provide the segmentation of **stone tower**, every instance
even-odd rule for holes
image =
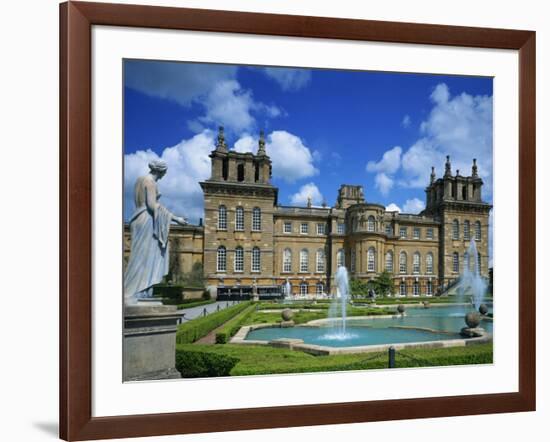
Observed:
[[[273,273],[273,217],[274,207],[277,203],[277,188],[271,185],[271,161],[266,152],[264,134],[262,130],[259,139],[257,153],[242,153],[227,149],[223,127],[219,127],[216,146],[210,155],[212,168],[210,179],[200,183],[203,190],[205,218],[204,241],[204,273],[209,287],[218,287],[218,292],[226,287],[240,286],[247,294],[263,282],[259,279],[271,278]],[[225,254],[225,264],[222,259]]]
[[[435,168],[431,170],[430,183],[426,189],[426,208],[420,215],[432,216],[440,221],[439,270],[440,288],[444,287],[458,278],[467,265],[473,270],[478,268],[482,276],[488,277],[489,265],[489,215],[492,205],[482,200],[482,194],[483,180],[479,177],[476,159],[473,160],[470,176],[462,176],[458,169],[454,175],[452,171],[450,157],[446,156],[445,171],[442,178],[436,179]],[[479,257],[469,256],[468,249],[472,238],[475,242]]]

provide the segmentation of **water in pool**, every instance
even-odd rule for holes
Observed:
[[[302,339],[305,343],[335,347],[343,347],[382,344],[401,343],[456,339],[460,338],[459,330],[465,326],[464,319],[465,312],[472,311],[472,307],[450,306],[449,307],[415,308],[408,308],[404,317],[399,316],[392,318],[373,318],[358,320],[348,318],[347,335],[345,339],[333,329],[326,327],[313,327],[301,326],[290,328],[267,328],[255,330],[248,333],[246,340],[271,340],[279,338],[293,338]],[[480,325],[488,332],[492,332],[492,321],[484,320]],[[434,330],[434,332],[423,330],[398,328],[400,327],[416,327]]]

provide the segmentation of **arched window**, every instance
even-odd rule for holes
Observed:
[[[302,249],[300,252],[300,272],[308,272],[308,268],[309,254],[307,249]]]
[[[480,274],[481,272],[481,263],[482,263],[481,259],[481,255],[478,251],[477,255],[476,270],[476,274]]]
[[[370,232],[374,232],[375,230],[375,220],[374,216],[370,215],[368,218],[367,223],[367,230]]]
[[[337,267],[340,267],[345,266],[345,254],[344,249],[339,249],[337,253]]]
[[[467,219],[466,221],[464,221],[463,229],[464,235],[464,240],[470,240],[470,223]]]
[[[225,230],[227,229],[227,209],[225,205],[220,205],[218,209],[218,229]]]
[[[407,294],[407,289],[405,281],[401,281],[400,283],[399,290],[401,296],[406,296]]]
[[[420,273],[420,267],[421,257],[419,252],[415,252],[413,256],[413,273],[416,274]]]
[[[482,234],[481,229],[481,225],[480,221],[476,221],[475,224],[475,240],[480,242]]]
[[[452,271],[456,273],[460,272],[459,271],[459,256],[458,252],[454,252],[453,254],[452,267]]]
[[[235,250],[234,263],[234,271],[237,272],[242,272],[244,269],[244,252],[242,247],[238,246]]]
[[[433,255],[430,251],[426,256],[426,273],[428,274],[432,274],[433,272]]]
[[[459,240],[459,223],[457,219],[454,219],[452,223],[452,239],[455,240]]]
[[[402,251],[399,256],[399,272],[403,274],[405,274],[407,271],[407,256],[406,252]]]
[[[390,251],[386,252],[386,272],[394,273],[393,272],[393,253],[390,249]]]
[[[252,249],[252,260],[251,271],[254,272],[260,272],[261,270],[261,255],[260,250],[257,246]]]
[[[220,272],[225,272],[227,268],[226,259],[226,249],[224,246],[220,246],[217,250],[217,271]]]
[[[413,296],[419,296],[419,283],[418,281],[414,281],[413,284]]]
[[[308,286],[306,282],[302,282],[300,285],[300,295],[307,295],[308,293]]]
[[[465,252],[463,258],[464,258],[463,265],[463,271],[471,271],[470,262],[470,256],[468,252]]]
[[[257,207],[254,207],[252,211],[252,230],[255,231],[261,231],[261,209]]]
[[[367,252],[367,271],[372,272],[376,271],[375,270],[375,249],[372,247],[370,247]]]
[[[292,264],[292,252],[290,248],[286,248],[283,253],[283,272],[291,272]]]
[[[350,268],[351,272],[355,272],[356,270],[356,253],[355,249],[352,249],[350,255]]]
[[[319,249],[316,254],[316,272],[324,272],[325,270],[325,253],[323,249]]]
[[[316,293],[317,295],[321,295],[325,293],[324,283],[317,283],[316,286]]]
[[[235,215],[235,230],[240,231],[244,231],[244,208],[239,206],[236,208]]]

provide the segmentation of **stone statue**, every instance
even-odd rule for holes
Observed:
[[[160,283],[169,270],[169,255],[168,236],[171,222],[173,221],[181,225],[187,224],[187,219],[174,215],[158,202],[161,195],[158,191],[157,182],[167,173],[167,164],[159,159],[149,163],[150,174],[140,177],[136,180],[134,191],[135,211],[129,221],[131,233],[131,243],[130,256],[124,278],[124,299],[126,305],[136,304],[139,298],[152,297],[152,285]]]

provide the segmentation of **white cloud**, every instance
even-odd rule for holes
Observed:
[[[394,212],[393,211],[401,212],[401,208],[394,203],[390,203],[387,207],[386,205],[386,211]]]
[[[366,170],[369,172],[383,172],[387,174],[393,174],[399,169],[401,162],[402,147],[396,146],[391,149],[387,151],[383,154],[382,159],[378,162],[370,161],[367,163]]]
[[[293,182],[299,179],[310,177],[318,174],[318,170],[314,165],[314,156],[312,152],[303,142],[299,137],[288,132],[287,131],[274,131],[267,137],[266,144],[267,153],[270,157],[273,163],[273,175],[283,179],[288,182]]]
[[[402,155],[403,178],[400,183],[407,187],[422,188],[428,183],[431,166],[436,166],[441,177],[446,155],[450,155],[454,174],[458,168],[463,175],[470,175],[473,157],[478,159],[479,174],[484,180],[485,184],[484,189],[486,196],[492,194],[492,146],[493,142],[492,133],[493,122],[492,109],[492,96],[474,96],[464,93],[452,97],[446,84],[442,83],[435,88],[430,97],[434,105],[428,117],[421,125],[421,137]]]
[[[125,86],[151,96],[172,100],[184,106],[189,106],[194,100],[210,91],[213,85],[221,81],[231,80],[236,77],[237,68],[231,66],[173,62],[165,62],[142,60],[126,60],[124,66]]]
[[[401,123],[402,127],[404,128],[408,128],[411,124],[411,119],[409,115],[407,114],[406,114],[403,119]]]
[[[304,69],[282,68],[265,68],[264,71],[266,75],[278,83],[284,91],[296,91],[308,85],[311,79],[311,71]]]
[[[254,153],[257,151],[258,144],[258,140],[253,138],[250,134],[243,134],[234,144],[234,148],[233,148],[236,152],[245,153],[249,152]]]
[[[417,198],[407,199],[403,207],[403,213],[417,214],[425,208],[425,202]]]
[[[390,191],[394,184],[394,182],[392,178],[391,178],[383,172],[379,172],[375,177],[375,185],[378,190],[383,194],[381,195],[388,195],[389,191]]]
[[[311,182],[302,186],[298,192],[290,196],[290,200],[293,205],[300,205],[305,206],[308,202],[308,198],[311,198],[312,205],[318,206],[322,204],[323,200],[323,196],[316,185]]]
[[[167,174],[158,183],[159,190],[162,194],[160,202],[176,215],[185,216],[195,223],[203,216],[203,194],[198,182],[210,177],[211,167],[209,155],[214,148],[214,134],[208,129],[187,140],[183,140],[173,147],[165,148],[160,156],[150,150],[141,150],[131,154],[126,154],[124,159],[125,171],[124,175],[125,213],[125,218],[129,217],[134,210],[133,189],[136,179],[149,172],[148,165],[149,161],[160,158],[166,162],[168,166]]]
[[[251,92],[243,90],[238,82],[234,80],[227,80],[216,83],[206,96],[202,101],[206,111],[206,115],[200,118],[203,123],[218,124],[236,132],[241,132],[252,128],[255,123],[255,119],[251,114],[254,104]]]

